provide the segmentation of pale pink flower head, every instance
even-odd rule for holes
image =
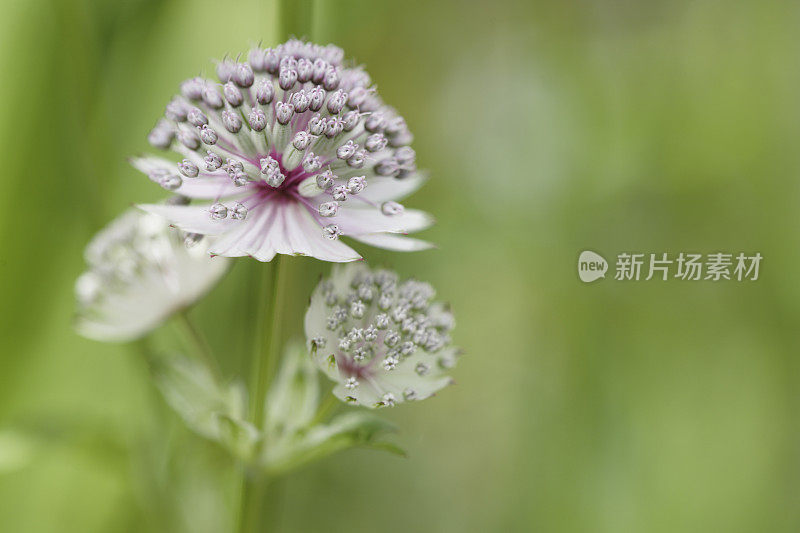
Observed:
[[[305,255],[328,261],[343,262],[361,259],[359,254],[339,239],[345,237],[385,249],[410,251],[428,248],[430,244],[403,235],[429,227],[432,218],[423,212],[403,207],[398,201],[415,191],[425,180],[415,167],[415,152],[409,145],[413,138],[402,117],[380,99],[367,73],[359,67],[345,66],[342,49],[291,40],[272,49],[251,49],[246,61],[226,59],[217,64],[218,81],[192,77],[181,85],[181,93],[167,105],[165,115],[148,137],[152,145],[177,152],[183,159],[176,161],[150,156],[135,158],[133,164],[164,188],[198,202],[186,206],[142,205],[141,209],[161,215],[186,232],[218,236],[209,250],[212,255],[249,256],[268,262],[277,254]]]
[[[429,284],[415,280],[399,281],[395,273],[384,270],[371,271],[365,264],[360,263],[334,267],[329,279],[322,280],[314,291],[305,319],[305,331],[312,358],[321,370],[336,383],[332,393],[343,401],[372,408],[392,406],[402,402],[424,400],[452,382],[447,373],[455,364],[460,351],[451,345],[450,333],[456,322],[446,305],[433,301],[434,291]]]
[[[77,303],[76,330],[85,337],[102,341],[128,341],[141,337],[157,327],[174,314],[193,304],[216,284],[227,271],[229,260],[222,258],[210,258],[207,252],[209,241],[196,234],[187,234],[169,226],[162,217],[130,209],[114,220],[91,240],[85,251],[87,270],[76,280],[75,291]]]

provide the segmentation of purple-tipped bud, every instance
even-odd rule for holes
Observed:
[[[270,156],[260,159],[260,169],[263,174],[267,174],[276,170],[280,170],[280,166],[277,160]]]
[[[327,138],[333,138],[340,134],[343,131],[344,125],[343,121],[338,117],[333,117],[328,119],[326,123],[324,132]]]
[[[201,100],[205,86],[205,81],[201,78],[191,78],[181,83],[180,89],[182,94],[187,98],[193,100]]]
[[[274,88],[271,82],[266,79],[261,80],[256,88],[256,99],[259,104],[266,105],[272,102],[274,95]]]
[[[295,113],[302,113],[306,111],[310,105],[310,99],[305,90],[301,89],[292,95],[292,103],[295,107]]]
[[[162,119],[155,126],[148,135],[148,142],[154,147],[162,149],[168,149],[171,144],[173,139],[175,136],[175,132],[172,126],[167,121]]]
[[[248,61],[252,67],[253,70],[257,72],[266,72],[268,64],[267,59],[266,50],[259,48],[251,49],[248,55]]]
[[[184,122],[187,118],[188,106],[183,101],[178,98],[173,98],[167,105],[165,109],[165,115],[167,118],[176,122]]]
[[[332,217],[336,215],[338,211],[339,206],[336,201],[331,201],[329,202],[325,202],[319,205],[318,210],[319,214],[324,217]]]
[[[374,113],[366,117],[364,126],[366,130],[373,133],[377,132],[381,132],[385,127],[386,122],[384,117],[382,113]]]
[[[239,107],[243,102],[243,96],[239,88],[232,82],[227,82],[223,88],[223,93],[227,101],[231,106],[235,107]]]
[[[311,135],[307,131],[301,130],[294,136],[292,143],[295,149],[302,151],[306,149],[310,143],[311,139]]]
[[[313,74],[313,63],[309,60],[305,58],[302,58],[298,60],[297,66],[298,80],[299,82],[304,83],[308,81],[312,78]]]
[[[315,114],[309,119],[308,126],[308,131],[313,135],[319,136],[324,132],[326,121],[322,119],[319,114]]]
[[[200,140],[196,132],[188,128],[180,128],[177,133],[177,137],[180,143],[192,150],[195,150],[200,147]]]
[[[265,62],[266,68],[269,73],[274,74],[279,70],[280,61],[280,57],[276,50],[272,49],[264,49],[265,57]]]
[[[403,166],[413,165],[416,158],[416,154],[413,148],[409,146],[404,146],[397,149],[394,154],[394,159],[397,160],[400,165]]]
[[[181,174],[187,177],[194,177],[198,176],[199,172],[199,168],[193,163],[189,159],[184,159],[177,165]]]
[[[326,71],[323,79],[322,84],[325,89],[329,91],[335,90],[338,86],[340,81],[338,72],[336,67],[329,67]]]
[[[236,65],[235,62],[229,59],[224,59],[218,63],[216,67],[216,72],[218,77],[220,81],[224,83],[230,81],[233,77]]]
[[[347,100],[348,95],[343,91],[339,89],[332,93],[329,98],[327,103],[327,107],[328,111],[332,114],[338,114],[343,108]]]
[[[334,200],[341,202],[346,201],[347,197],[347,185],[338,185],[333,188],[332,192],[332,196]]]
[[[203,125],[200,129],[200,137],[203,143],[209,145],[213,145],[217,143],[218,137],[217,133],[207,125]]]
[[[399,171],[399,165],[397,161],[393,158],[386,158],[381,161],[375,165],[374,169],[376,173],[382,176],[392,176],[396,175]]]
[[[347,184],[347,188],[349,193],[354,195],[358,194],[364,190],[367,184],[365,176],[354,176],[349,179]]]
[[[381,210],[384,215],[391,216],[395,216],[404,213],[404,206],[396,202],[392,201],[386,201],[381,206]]]
[[[328,63],[324,60],[320,58],[314,59],[313,67],[313,71],[312,80],[315,84],[319,84],[323,81],[325,74],[329,67]]]
[[[222,161],[221,157],[217,154],[209,150],[204,158],[204,161],[206,166],[206,170],[212,172],[218,170],[222,165]]]
[[[242,126],[242,121],[239,115],[227,109],[222,112],[221,116],[223,124],[227,131],[231,133],[237,133],[241,130]]]
[[[316,86],[311,89],[309,93],[310,97],[310,104],[309,108],[313,111],[318,111],[321,109],[326,97],[327,93],[321,86]]]
[[[365,141],[364,145],[367,150],[371,152],[375,152],[381,150],[386,147],[388,141],[384,135],[380,133],[376,133],[367,137]]]
[[[250,181],[247,174],[239,170],[235,170],[231,177],[233,184],[237,187],[241,187],[245,185]]]
[[[348,159],[355,153],[359,146],[351,140],[348,140],[347,142],[339,147],[336,152],[338,158],[344,160]]]
[[[402,117],[396,117],[386,122],[385,131],[387,135],[393,136],[398,134],[406,130],[407,128],[405,121]]]
[[[341,231],[337,224],[330,224],[323,227],[323,235],[330,240],[336,240],[341,235]]]
[[[193,107],[188,110],[187,117],[188,122],[194,126],[198,126],[197,127],[208,124],[208,118],[198,107]]]
[[[329,169],[321,173],[316,176],[316,183],[318,187],[323,190],[326,190],[334,184],[336,177],[330,169]]]
[[[176,174],[169,173],[162,176],[159,180],[159,185],[165,189],[170,191],[174,191],[182,186],[182,178]]]
[[[233,81],[241,87],[248,88],[252,86],[255,79],[252,67],[247,63],[239,63],[235,68],[233,76]]]
[[[369,94],[366,88],[361,86],[357,86],[350,91],[348,95],[347,101],[347,105],[351,108],[356,108],[363,104],[364,101]]]
[[[244,172],[244,167],[242,162],[236,159],[232,158],[228,158],[226,162],[226,170],[229,175],[233,176],[237,172]]]
[[[224,105],[224,101],[221,95],[215,88],[211,87],[207,87],[203,92],[203,96],[202,97],[205,104],[214,109],[221,109]]]
[[[343,120],[343,127],[344,131],[351,131],[359,123],[360,119],[360,114],[356,111],[350,111],[344,115]]]
[[[259,108],[252,108],[248,116],[248,121],[250,126],[253,130],[258,132],[263,131],[266,127],[267,122],[267,118],[264,112]]]
[[[285,125],[291,120],[294,113],[294,107],[292,104],[288,104],[281,102],[276,102],[276,114],[277,120],[280,124]]]
[[[360,149],[355,151],[351,157],[347,161],[348,166],[355,168],[362,168],[366,160],[366,150]]]
[[[222,220],[228,217],[228,208],[221,203],[217,202],[210,207],[209,211],[210,217],[214,220]]]
[[[302,163],[303,168],[308,172],[315,172],[321,168],[322,164],[320,157],[315,155],[313,152],[309,152],[304,159]]]
[[[279,85],[283,90],[287,91],[291,89],[295,84],[297,80],[297,73],[295,70],[287,69],[281,69],[279,76]]]
[[[281,57],[279,70],[296,70],[297,66],[297,61],[294,57],[287,55]]]
[[[281,172],[279,163],[273,157],[267,157],[260,160],[261,173],[264,174],[267,184],[275,188],[279,187],[285,179],[285,175]]]
[[[237,220],[244,220],[248,213],[248,209],[243,203],[237,202],[231,211],[231,218]]]

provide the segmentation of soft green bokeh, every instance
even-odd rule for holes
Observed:
[[[406,460],[364,449],[338,454],[283,481],[269,508],[280,531],[518,531],[615,533],[624,532],[794,532],[800,529],[800,455],[798,391],[800,116],[799,5],[788,0],[632,2],[623,0],[318,2],[310,30],[316,39],[338,44],[369,69],[384,98],[402,112],[413,130],[419,162],[433,178],[409,203],[434,213],[439,223],[426,234],[440,250],[404,255],[362,248],[369,260],[430,281],[457,312],[456,340],[467,352],[454,374],[459,384],[427,402],[390,411],[411,456]],[[82,268],[82,249],[92,234],[127,205],[161,198],[161,191],[127,164],[126,156],[147,150],[146,135],[181,80],[211,68],[210,58],[242,52],[258,40],[275,44],[274,6],[271,2],[5,0],[0,7],[0,144],[3,148],[0,241],[0,529],[11,532],[177,531],[181,521],[197,531],[225,531],[219,517],[233,505],[235,474],[222,451],[189,435],[153,389],[144,363],[132,347],[92,343],[71,332],[72,282]],[[611,257],[618,252],[759,251],[764,257],[761,279],[754,283],[658,282],[580,284],[575,273],[575,258],[587,247]],[[253,277],[262,266],[245,258],[195,312],[230,373],[241,371],[251,335]],[[293,294],[284,337],[294,336],[312,284],[328,266],[309,259],[291,259]],[[213,466],[228,482],[211,483],[204,472]]]

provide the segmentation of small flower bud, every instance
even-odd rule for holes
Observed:
[[[360,120],[360,114],[356,111],[350,111],[344,115],[343,119],[343,127],[344,131],[349,131],[353,130]]]
[[[349,179],[347,185],[348,192],[355,195],[363,191],[366,186],[366,176],[356,176]]]
[[[367,137],[365,141],[364,145],[367,150],[371,152],[375,152],[381,150],[387,146],[388,142],[385,136],[381,133],[376,133]]]
[[[308,125],[308,131],[313,135],[319,136],[323,134],[326,123],[321,117],[318,113],[312,116],[309,120]]]
[[[154,147],[162,149],[168,149],[175,135],[173,127],[165,120],[160,120],[148,135],[148,142]]]
[[[340,81],[338,72],[336,68],[331,66],[326,71],[323,80],[322,84],[325,89],[329,91],[335,90],[338,86]]]
[[[288,91],[293,87],[297,80],[297,73],[295,70],[287,69],[281,69],[279,76],[279,85],[283,90]]]
[[[248,209],[243,203],[237,202],[231,211],[231,218],[237,220],[244,220],[248,213]]]
[[[354,152],[351,157],[347,159],[347,163],[349,167],[356,168],[362,168],[366,160],[366,153],[363,149],[359,149]]]
[[[404,213],[404,207],[400,204],[396,202],[392,201],[386,201],[381,206],[381,212],[385,215],[390,216],[394,216]]]
[[[179,128],[177,135],[179,142],[188,148],[192,150],[199,148],[200,144],[200,140],[196,132],[188,128]]]
[[[254,82],[254,73],[252,67],[247,63],[239,63],[235,68],[233,75],[233,81],[241,87],[248,88],[252,86]]]
[[[165,189],[170,191],[174,191],[179,188],[180,188],[183,182],[181,177],[176,174],[168,173],[159,178],[159,184]]]
[[[334,117],[327,120],[325,128],[325,136],[328,138],[333,138],[340,134],[343,130],[344,125],[342,120],[338,117]]]
[[[228,59],[224,59],[217,63],[216,70],[217,75],[220,80],[224,83],[229,81],[232,79],[235,69],[235,64],[232,60]]]
[[[305,171],[310,172],[314,172],[318,170],[322,165],[321,159],[312,152],[308,152],[310,153],[303,159],[302,165]]]
[[[213,152],[209,150],[204,158],[204,161],[206,165],[206,170],[212,172],[218,170],[222,165],[222,160],[220,156]]]
[[[221,109],[224,105],[224,101],[222,97],[217,90],[212,87],[208,87],[203,91],[203,95],[202,97],[205,104],[214,109]]]
[[[404,146],[399,148],[395,151],[394,158],[399,164],[403,166],[412,165],[416,158],[416,154],[414,150],[409,146]]]
[[[374,113],[366,117],[364,126],[367,131],[375,133],[381,131],[385,128],[386,121],[382,113]]]
[[[259,48],[251,49],[248,55],[248,61],[252,67],[253,70],[257,72],[267,72],[267,59],[266,50]]]
[[[196,107],[191,107],[188,111],[186,116],[189,123],[197,127],[208,124],[208,118],[200,109]]]
[[[265,62],[266,68],[269,73],[274,74],[279,71],[280,57],[277,52],[273,49],[265,49]]]
[[[178,168],[181,174],[187,177],[194,177],[198,176],[199,172],[199,168],[193,163],[189,159],[184,159],[178,163]]]
[[[290,121],[294,113],[294,107],[292,104],[288,104],[281,102],[276,102],[276,110],[277,120],[280,124],[285,125]]]
[[[252,108],[248,116],[248,121],[252,129],[259,132],[265,130],[267,122],[267,118],[264,112],[259,108]]]
[[[335,224],[330,224],[323,227],[323,235],[330,240],[336,240],[341,235],[341,231],[339,227]]]
[[[376,173],[382,176],[392,176],[396,175],[399,171],[399,165],[397,161],[393,158],[388,158],[379,162],[374,168]]]
[[[223,91],[225,98],[230,105],[234,107],[239,107],[243,102],[243,97],[242,93],[238,87],[232,82],[227,82],[223,87]]]
[[[337,114],[341,111],[345,104],[347,100],[347,93],[341,90],[338,90],[333,93],[330,96],[327,103],[327,107],[328,111],[332,114]]]
[[[348,140],[347,142],[339,147],[336,152],[338,158],[342,160],[346,160],[350,158],[355,153],[359,146],[352,141],[353,140]]]
[[[274,88],[271,82],[267,79],[261,80],[256,88],[256,99],[259,104],[264,105],[271,103],[274,97]]]
[[[363,104],[368,95],[368,91],[365,87],[361,86],[357,86],[350,91],[347,98],[347,105],[353,109],[358,107]]]
[[[226,109],[222,111],[222,120],[223,124],[227,131],[231,133],[237,133],[241,130],[242,126],[242,120],[238,114]]]
[[[227,218],[228,214],[228,208],[221,203],[217,202],[211,206],[209,211],[210,217],[214,220],[221,220]]]
[[[327,62],[320,58],[314,59],[313,70],[312,81],[317,84],[321,83],[329,66]]]
[[[315,112],[320,110],[325,100],[327,93],[321,86],[316,86],[311,89],[309,93],[310,99],[310,104],[309,108]]]
[[[203,143],[210,145],[216,144],[218,137],[216,132],[207,125],[203,125],[200,129],[200,137]]]
[[[201,100],[205,86],[205,81],[201,78],[191,78],[181,83],[180,89],[182,94],[187,98],[193,100]]]
[[[316,181],[317,185],[320,189],[325,190],[332,186],[336,178],[336,177],[330,169],[329,169],[321,173],[316,176]]]
[[[187,117],[188,107],[183,101],[177,98],[173,98],[167,105],[165,109],[165,115],[167,118],[176,122],[181,122],[186,121]]]
[[[313,63],[309,60],[305,58],[299,58],[297,65],[298,82],[304,83],[310,80],[313,75]]]
[[[318,210],[320,215],[324,217],[332,217],[336,215],[338,211],[339,206],[336,201],[331,201],[320,204]]]
[[[295,112],[302,113],[306,111],[309,107],[310,103],[310,99],[304,90],[301,89],[292,95],[292,103],[295,108]]]
[[[347,197],[347,185],[339,185],[334,187],[332,193],[332,197],[336,200],[340,202],[346,201]]]
[[[292,143],[295,149],[302,151],[306,149],[310,143],[311,139],[310,135],[307,131],[301,130],[295,134]]]

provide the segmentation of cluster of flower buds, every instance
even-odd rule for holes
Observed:
[[[411,280],[400,283],[395,273],[383,270],[372,271],[363,265],[355,264],[344,267],[335,267],[330,279],[321,281],[314,293],[305,320],[305,328],[312,356],[322,371],[337,383],[333,393],[346,402],[373,407],[392,406],[399,402],[425,399],[452,382],[445,372],[455,364],[459,351],[451,345],[450,332],[454,326],[454,318],[444,304],[431,302],[435,292],[429,284]]]
[[[177,151],[182,159],[176,163],[152,157],[147,164],[135,159],[135,164],[164,189],[195,199],[213,200],[211,204],[183,209],[143,206],[168,218],[174,225],[193,232],[222,235],[212,253],[220,255],[248,255],[268,261],[277,253],[305,254],[332,261],[354,260],[360,257],[346,245],[336,242],[342,234],[387,249],[412,250],[428,247],[427,243],[391,234],[403,234],[422,229],[432,222],[424,214],[405,209],[397,201],[417,189],[424,180],[417,171],[411,133],[402,117],[382,102],[364,69],[344,66],[342,49],[331,45],[323,46],[292,39],[274,48],[250,50],[246,61],[224,59],[216,65],[217,80],[194,77],[182,83],[180,93],[167,104],[164,116],[149,135],[152,146]],[[197,210],[205,210],[207,220],[220,221],[219,200],[234,199],[253,216],[236,219],[253,228],[198,223]],[[294,235],[274,236],[274,231],[286,231],[297,228]],[[281,219],[285,224],[269,223]]]
[[[175,312],[189,305],[205,293],[226,271],[228,264],[227,260],[209,258],[201,236],[197,234],[181,232],[169,227],[162,218],[136,210],[128,210],[96,235],[86,248],[85,254],[88,270],[77,279],[75,289],[78,309],[76,327],[79,333],[94,340],[123,341],[136,338],[150,331]]]

